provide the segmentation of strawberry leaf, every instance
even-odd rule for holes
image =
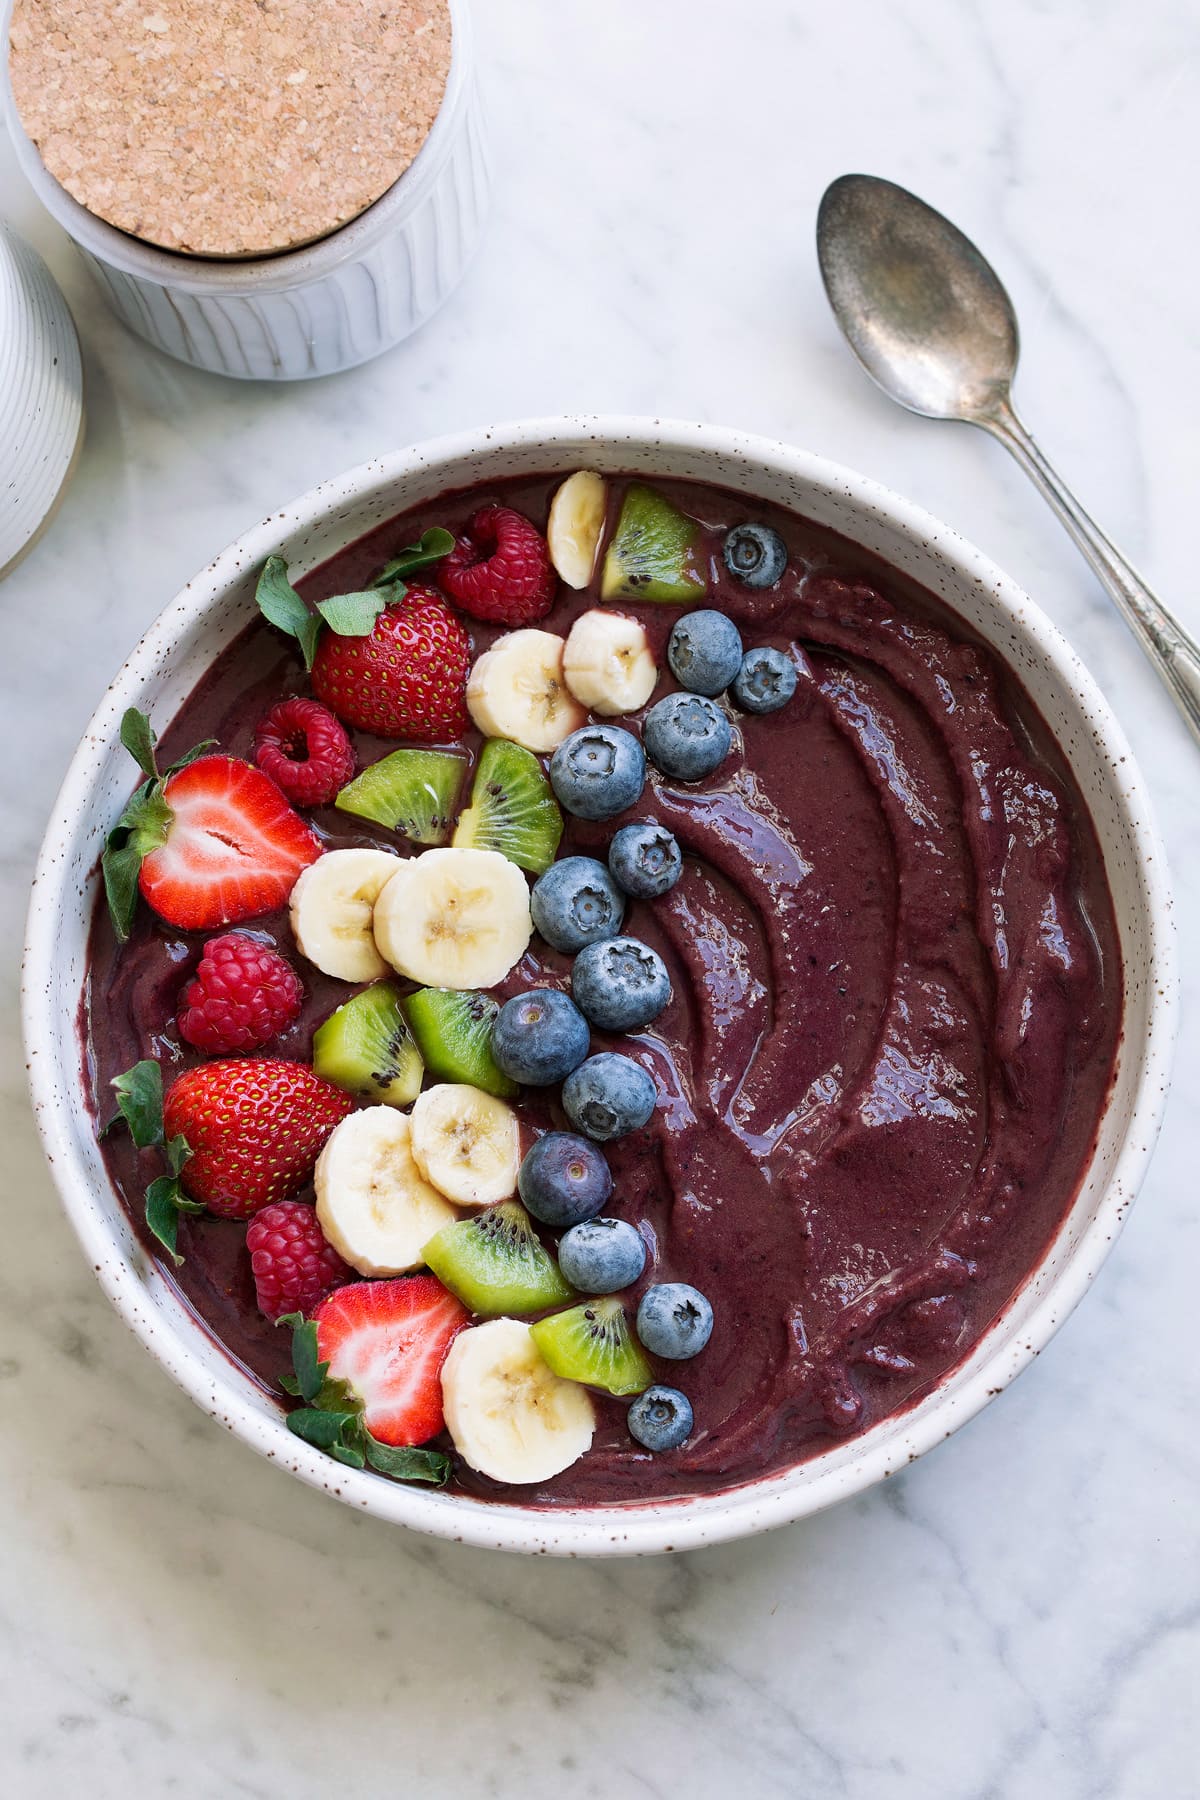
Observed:
[[[373,1468],[396,1479],[427,1483],[439,1486],[445,1485],[450,1476],[452,1465],[449,1457],[441,1451],[409,1447],[395,1447],[383,1444],[364,1430],[364,1443],[366,1458]]]
[[[380,587],[404,578],[420,569],[442,560],[454,547],[455,539],[449,531],[441,527],[432,527],[424,533],[418,543],[400,550],[379,572],[369,584],[373,587]]]
[[[360,1416],[355,1412],[335,1412],[303,1407],[287,1414],[287,1427],[306,1442],[331,1454],[340,1462],[360,1469],[365,1466],[365,1454],[360,1445],[362,1430]]]
[[[264,617],[279,629],[296,639],[301,649],[306,669],[312,669],[322,620],[311,612],[288,578],[286,560],[276,554],[268,558],[259,577],[256,589],[256,602]]]
[[[162,1176],[151,1182],[146,1191],[145,1214],[147,1224],[154,1237],[166,1248],[176,1266],[182,1265],[184,1258],[178,1254],[176,1246],[178,1221],[180,1213],[198,1214],[204,1211],[203,1205],[185,1197],[176,1176]]]
[[[328,1363],[319,1360],[316,1324],[297,1312],[283,1315],[276,1322],[292,1329],[292,1356],[294,1375],[294,1387],[289,1380],[286,1390],[311,1403],[317,1400],[328,1374]]]
[[[123,715],[120,728],[120,741],[145,775],[153,781],[159,776],[155,753],[156,736],[151,727],[149,718],[135,707],[130,707]]]
[[[163,1087],[160,1064],[146,1058],[112,1080],[111,1084],[117,1094],[120,1113],[128,1126],[134,1144],[141,1150],[163,1143]],[[178,1169],[173,1167],[172,1174],[178,1174]]]
[[[317,604],[317,610],[323,620],[338,636],[368,636],[373,629],[380,614],[386,607],[402,598],[406,590],[399,582],[385,587],[333,596]]]
[[[142,784],[129,801],[117,824],[109,833],[101,860],[106,896],[114,931],[121,943],[127,939],[132,926],[138,891],[138,879],[144,858],[165,843],[174,816],[164,797],[161,781],[154,779]]]
[[[217,747],[218,739],[206,739],[198,743],[169,765],[168,775],[176,773],[185,768],[202,756]]]

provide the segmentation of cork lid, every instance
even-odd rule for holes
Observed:
[[[172,251],[207,257],[246,257],[284,251],[321,238],[364,211],[406,171],[427,138],[444,96],[452,51],[448,0],[71,0],[15,0],[10,29],[11,82],[19,119],[50,173],[83,207],[124,232]]]

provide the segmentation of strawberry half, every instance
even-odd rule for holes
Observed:
[[[329,1377],[343,1380],[363,1405],[363,1423],[375,1439],[390,1446],[418,1446],[437,1434],[444,1425],[440,1372],[453,1339],[469,1321],[467,1309],[430,1274],[388,1280],[359,1282],[339,1289],[320,1304],[314,1313],[320,1359],[329,1364]]]
[[[322,844],[268,777],[245,762],[222,755],[204,756],[167,778],[160,793],[166,816],[160,844],[143,856],[138,883],[142,895],[161,918],[183,930],[204,930],[245,920],[283,908],[301,871],[321,855]]]
[[[222,1217],[245,1219],[295,1191],[307,1178],[330,1132],[354,1107],[350,1096],[317,1076],[308,1065],[280,1059],[220,1059],[186,1070],[176,1078],[164,1098],[163,1125],[165,1139],[185,1138],[189,1154],[182,1170],[182,1185],[190,1197]]]
[[[341,635],[329,630],[320,638],[310,674],[315,695],[345,723],[387,738],[403,738],[420,742],[444,742],[461,736],[469,727],[464,698],[471,646],[463,626],[436,590],[412,585],[402,600],[384,608],[366,635]]]

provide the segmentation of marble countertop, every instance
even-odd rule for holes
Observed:
[[[874,0],[836,9],[787,0],[480,2],[499,195],[485,250],[444,314],[383,362],[317,385],[244,386],[197,374],[145,350],[108,316],[71,251],[25,190],[0,132],[0,212],[38,245],[66,289],[83,337],[90,428],[79,471],[51,531],[0,591],[3,632],[3,1137],[8,1175],[0,1272],[0,1787],[21,1800],[173,1794],[182,1800],[418,1792],[424,1796],[785,1796],[824,1800],[1184,1800],[1198,1792],[1196,1512],[1200,1402],[1194,1345],[1200,1116],[1187,1091],[1199,1050],[1197,752],[1074,549],[1015,469],[982,435],[905,416],[870,387],[834,334],[811,250],[816,201],[834,174],[861,167],[909,184],[974,234],[1011,286],[1025,330],[1020,403],[1079,494],[1194,630],[1200,630],[1195,571],[1200,251],[1190,221],[1200,113],[1200,32],[1188,1]],[[102,1298],[61,1215],[32,1130],[15,1019],[16,957],[29,872],[61,772],[103,685],[154,613],[230,537],[323,476],[402,442],[490,419],[586,410],[702,417],[800,442],[881,478],[952,522],[1009,570],[1070,635],[1123,721],[1156,795],[1179,890],[1187,1002],[1175,1101],[1139,1205],[1091,1296],[1036,1365],[980,1419],[907,1474],[842,1509],[753,1542],[671,1559],[621,1564],[534,1563],[405,1536],[288,1481],[204,1418],[140,1350]]]

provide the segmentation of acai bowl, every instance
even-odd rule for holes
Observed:
[[[725,1540],[803,1516],[895,1472],[973,1415],[1043,1347],[1103,1262],[1148,1161],[1165,1096],[1175,1009],[1165,868],[1136,770],[1100,693],[1046,618],[982,556],[906,501],[817,457],[712,427],[585,419],[506,426],[400,453],[330,482],[238,540],[164,612],[111,687],[68,774],[39,865],[30,916],[25,999],[33,1097],[54,1175],[93,1268],[125,1320],[200,1405],[273,1460],[353,1505],[433,1534],[496,1547],[569,1554],[654,1552]],[[342,1183],[364,1115],[412,1116],[432,1090],[491,1087],[523,1181],[468,1193],[446,1178],[427,1142],[418,1168],[429,1233],[472,1253],[438,1260],[446,1296],[432,1357],[445,1416],[380,1432],[446,1461],[440,1488],[355,1465],[358,1426],[300,1437],[286,1423],[289,1331],[256,1311],[245,1218],[182,1217],[179,1271],[138,1217],[146,1185],[170,1173],[162,1149],[138,1151],[109,1123],[112,1074],[157,1060],[166,1092],[216,1053],[181,1040],[178,1011],[213,929],[154,925],[141,898],[123,951],[98,923],[99,857],[137,779],[118,732],[131,707],[153,721],[163,770],[198,737],[249,768],[262,718],[294,697],[353,710],[255,606],[267,560],[313,601],[366,590],[399,551],[477,536],[466,570],[495,554],[476,515],[500,505],[544,536],[555,495],[580,471],[598,480],[600,546],[578,512],[586,586],[517,596],[518,615],[484,620],[437,560],[406,569],[411,590],[449,608],[467,639],[438,640],[439,707],[450,669],[475,702],[408,746],[462,759],[457,788],[414,822],[411,791],[392,804],[417,837],[339,807],[289,807],[297,891],[334,851],[367,850],[436,872],[436,857],[469,846],[508,865],[488,909],[509,948],[458,980],[404,949],[430,884],[394,897],[369,970],[326,976],[320,931],[289,896],[229,924],[291,965],[302,1011],[247,1055],[309,1068],[315,1030],[361,992],[388,982],[425,1067],[414,1099],[411,1057],[368,1075],[400,1082],[386,1100],[351,1074],[308,1145],[283,1205],[317,1206],[335,1271],[321,1352],[356,1341],[345,1297],[433,1277],[418,1248],[368,1243]],[[558,1080],[500,1084],[441,1045],[413,995],[466,990],[502,1003],[549,990],[586,1014],[583,1061],[617,1055],[654,1079],[651,1117],[593,1145],[613,1184],[578,1213],[524,1169],[535,1143],[574,1130]],[[521,630],[569,642],[592,615],[642,629],[615,661],[651,681],[605,692],[615,660],[576,649],[564,741],[600,726],[604,780],[639,739],[651,756],[616,812],[578,798],[556,755],[510,708],[520,681],[492,682]],[[683,876],[657,898],[618,892],[619,936],[557,950],[551,891],[522,924],[504,910],[574,856],[612,872],[616,834],[647,820],[680,846]],[[473,1380],[493,1379],[518,1335],[574,1460],[551,1475],[500,1479]],[[537,768],[537,817],[559,821],[515,863],[487,837],[487,780],[475,792],[482,741],[513,742]],[[519,1212],[541,1278],[560,1286],[487,1311],[474,1226],[498,1205]],[[559,1253],[590,1207],[640,1236],[643,1267],[610,1297],[565,1280]],[[672,644],[677,623],[702,612],[733,622],[744,652],[771,650],[789,663],[796,685],[777,710],[756,712],[720,663],[728,643]],[[615,943],[639,946],[666,970],[669,997],[643,1022],[579,983],[578,962]],[[687,1438],[647,1449],[626,1422],[646,1385],[682,1394],[695,1408]],[[665,725],[716,714],[729,736],[709,769],[676,762],[670,731],[645,723],[667,701]],[[646,1294],[682,1285],[713,1312],[703,1345],[674,1343]],[[754,587],[725,538],[751,525],[783,540],[784,568]],[[352,725],[353,780],[407,744]],[[964,726],[937,748],[928,722],[937,709]],[[278,1197],[258,1189],[230,1201],[235,1212]]]

